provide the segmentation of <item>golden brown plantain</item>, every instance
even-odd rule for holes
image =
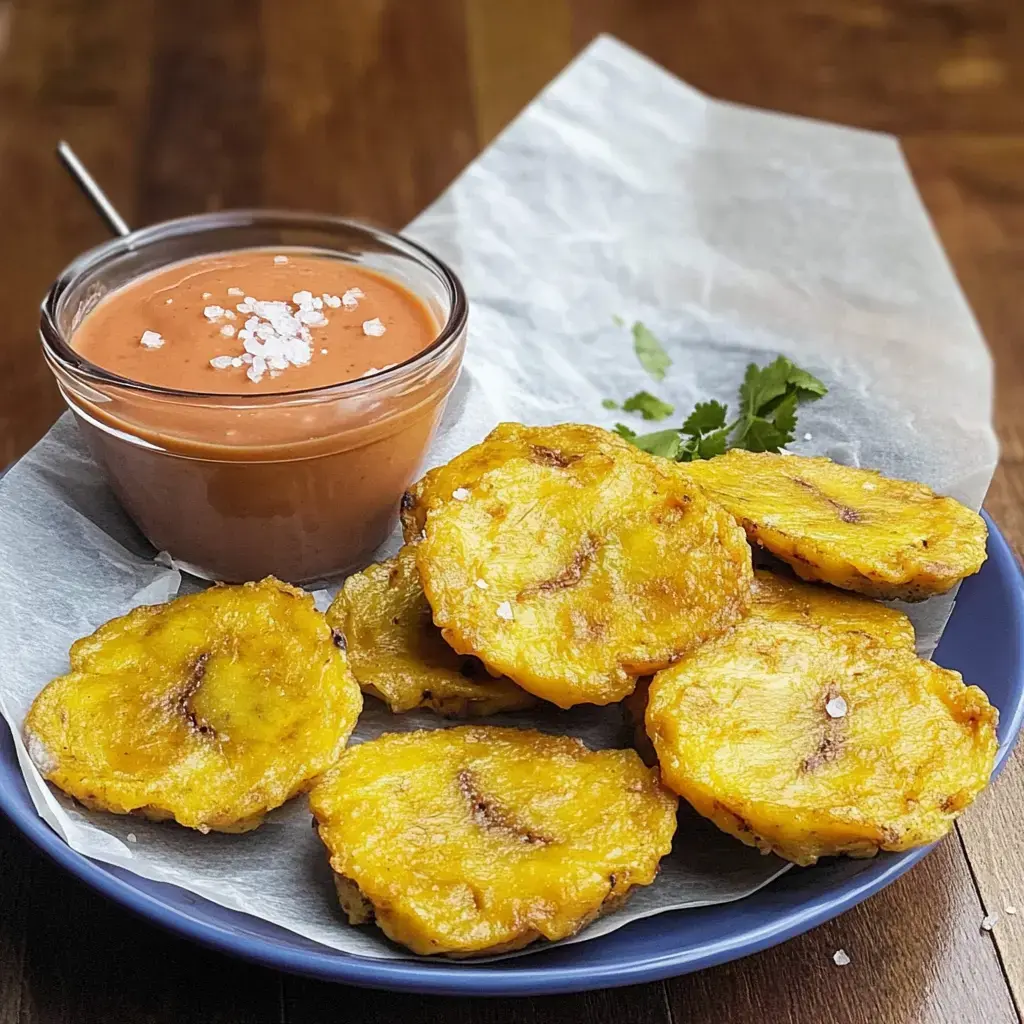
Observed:
[[[141,607],[106,624],[70,648],[71,673],[52,681],[34,701],[25,724],[26,745],[45,778],[90,808],[175,822],[202,831],[242,832],[257,827],[266,813],[305,789],[338,758],[356,722],[363,700],[341,649],[310,595],[270,577],[258,583],[216,587],[160,605]]]
[[[890,617],[905,618],[870,601],[759,573],[750,615],[732,630],[653,678],[645,720],[667,785],[725,831],[747,843],[806,866],[827,855],[870,856],[880,849],[899,851],[938,840],[987,783],[997,750],[997,713],[979,688],[965,685],[959,675],[916,657],[912,633]]]
[[[603,452],[614,458],[635,456],[639,451],[617,435],[591,425],[567,424],[543,428],[528,427],[516,422],[504,422],[496,426],[481,443],[466,450],[445,464],[429,471],[402,496],[401,515],[405,540],[410,543],[422,539],[428,511],[452,499],[453,494],[472,487],[483,474],[510,459],[523,459],[553,465],[570,461],[583,455]]]
[[[537,699],[508,680],[492,678],[476,658],[458,654],[447,645],[436,627],[420,581],[414,548],[408,544],[394,557],[349,577],[327,613],[327,622],[345,637],[349,664],[363,690],[384,700],[393,712],[399,713],[426,706],[447,717],[477,717],[533,706]]]
[[[877,472],[840,465],[827,459],[734,450],[711,460],[689,463],[680,469],[702,484],[712,498],[738,518],[750,539],[793,567],[798,576],[882,599],[921,600],[947,591],[963,578],[978,571],[986,556],[987,530],[983,518],[950,497],[939,496],[921,484],[887,478]]]
[[[590,751],[576,738],[494,727],[463,727],[385,735],[349,750],[311,793],[310,802],[320,836],[329,852],[341,901],[353,925],[374,919],[387,936],[419,954],[486,955],[520,948],[539,938],[557,940],[574,934],[600,914],[621,903],[633,887],[654,881],[660,859],[669,852],[675,827],[676,800],[631,750]]]
[[[752,575],[750,550],[741,528],[670,462],[647,455],[595,427],[528,428],[505,423],[473,452],[467,478],[447,466],[442,490],[426,489],[420,502],[427,507],[425,537],[416,547],[418,566],[428,600],[446,641],[458,652],[478,656],[492,673],[508,676],[525,689],[564,708],[581,703],[606,704],[621,699],[634,689],[635,678],[663,667],[736,621],[746,608]],[[513,441],[523,453],[509,455]]]

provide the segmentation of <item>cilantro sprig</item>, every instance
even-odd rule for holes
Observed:
[[[680,427],[639,435],[625,424],[616,424],[615,431],[642,450],[682,462],[713,458],[731,448],[740,448],[755,452],[777,452],[794,439],[798,406],[820,399],[828,392],[823,382],[780,355],[775,361],[763,367],[749,363],[739,393],[739,413],[730,423],[727,406],[714,400],[698,403]],[[668,405],[655,398],[660,407]]]

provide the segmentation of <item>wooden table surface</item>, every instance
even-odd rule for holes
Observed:
[[[62,409],[36,343],[37,302],[53,277],[77,252],[104,239],[104,230],[51,155],[56,138],[68,138],[133,225],[196,211],[244,205],[293,206],[368,217],[398,227],[412,219],[567,61],[599,32],[612,32],[700,88],[720,97],[896,133],[995,355],[1002,459],[987,505],[1019,553],[1024,541],[1024,13],[1016,0],[350,0],[0,0],[0,302],[9,317],[0,334],[0,466],[24,453]],[[925,862],[890,888],[825,926],[757,956],[688,977],[637,988],[535,1000],[453,1001],[347,989],[278,974],[199,949],[154,929],[65,876],[0,820],[0,1022],[384,1021],[475,1022],[791,1022],[1012,1022],[1024,1000],[1024,751],[1018,750],[1001,779]],[[1001,915],[991,934],[979,928],[986,912]],[[853,958],[845,968],[831,962],[839,946]]]

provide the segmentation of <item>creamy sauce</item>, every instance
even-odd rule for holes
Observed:
[[[423,302],[395,280],[339,259],[317,254],[285,254],[272,250],[241,250],[175,263],[135,280],[103,298],[73,333],[71,346],[90,362],[130,380],[184,391],[243,395],[302,390],[346,382],[406,361],[427,348],[439,333],[435,320]],[[301,304],[305,299],[308,362],[255,373],[242,336],[254,318],[256,331],[274,335],[274,321],[255,315],[248,300],[255,300],[258,312],[264,303],[285,303],[289,316],[303,312]],[[249,341],[257,351],[265,342],[258,334]]]

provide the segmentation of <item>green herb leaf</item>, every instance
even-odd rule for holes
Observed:
[[[787,443],[789,439],[787,435],[776,427],[770,420],[758,417],[754,417],[748,424],[742,440],[742,445],[734,445],[734,447],[742,447],[749,451],[756,452],[776,452]]]
[[[772,363],[762,369],[753,363],[748,364],[743,383],[739,390],[741,410],[744,417],[749,418],[762,414],[772,401],[781,397],[786,393],[789,374],[794,368],[787,358],[780,356]]]
[[[683,424],[682,429],[685,434],[702,434],[721,429],[726,425],[727,407],[716,401],[712,401],[697,403],[693,411]]]
[[[804,370],[794,366],[787,382],[795,388],[799,402],[814,401],[827,394],[828,389],[822,382]]]
[[[786,444],[793,439],[797,418],[796,412],[798,401],[798,395],[795,390],[788,394],[775,406],[771,418],[773,423],[778,430],[786,435]]]
[[[727,448],[729,429],[722,429],[709,434],[699,439],[697,443],[697,456],[701,459],[710,459],[725,452]]]
[[[616,426],[616,432],[642,450],[683,462],[716,457],[730,448],[741,448],[755,452],[777,452],[795,438],[798,405],[817,400],[828,392],[823,383],[784,357],[780,356],[767,366],[748,365],[740,390],[740,416],[727,424],[727,407],[716,401],[699,402],[681,427],[638,436],[632,429],[622,424]],[[663,418],[671,413],[671,406],[645,391],[633,396],[622,405],[626,411],[638,411],[647,419]],[[640,358],[639,335],[647,329],[637,323],[633,328]]]
[[[612,399],[608,398],[602,400],[602,404],[603,408],[610,410],[615,410],[619,409],[619,403]]]
[[[676,459],[681,447],[681,440],[677,429],[669,429],[637,436],[629,439],[633,444],[642,450],[654,455],[658,455],[670,459]]]
[[[634,350],[639,361],[648,374],[656,381],[660,382],[664,380],[666,371],[671,364],[671,359],[656,336],[642,323],[638,321],[633,324],[632,331],[634,342]]]
[[[645,420],[654,421],[665,419],[674,412],[674,407],[646,391],[640,391],[627,399],[622,406],[623,411],[640,413]]]

